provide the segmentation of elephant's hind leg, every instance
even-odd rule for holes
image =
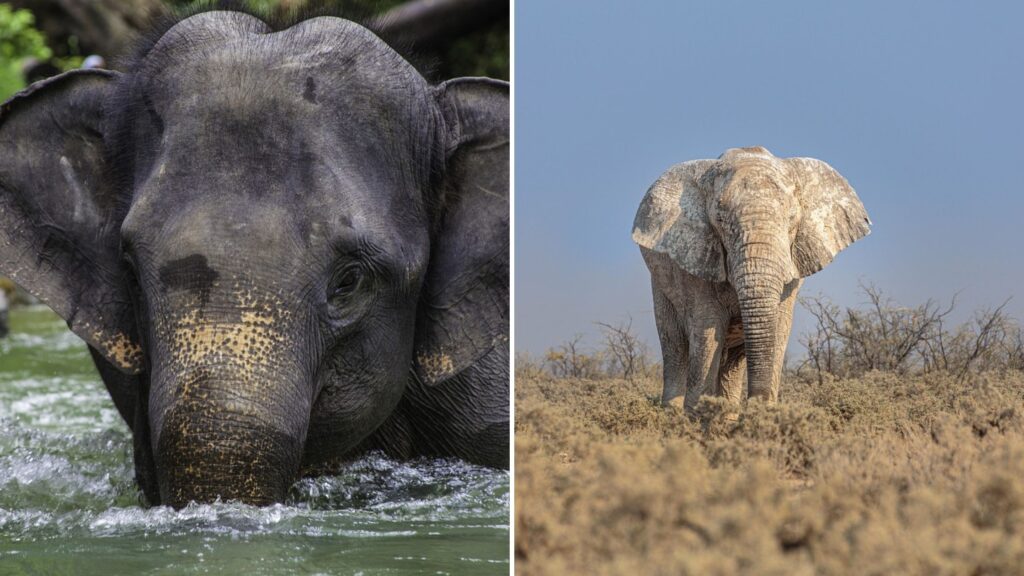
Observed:
[[[690,329],[689,353],[689,363],[687,373],[687,382],[685,406],[688,413],[692,413],[704,391],[714,391],[718,385],[719,369],[723,353],[725,324],[723,320],[717,319],[705,319]]]
[[[744,381],[746,374],[746,365],[745,350],[742,344],[727,349],[724,353],[720,369],[718,386],[719,394],[738,405],[742,400]]]
[[[671,405],[682,408],[687,384],[688,345],[687,337],[682,329],[676,309],[667,296],[659,290],[657,286],[653,286],[654,310],[656,322],[663,359],[663,384],[662,405]]]

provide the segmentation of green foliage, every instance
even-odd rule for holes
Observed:
[[[486,30],[478,31],[457,40],[450,45],[445,54],[445,67],[450,76],[485,76],[499,79],[510,80],[510,46],[508,21],[497,24]]]
[[[248,0],[247,4],[255,10],[266,13],[278,8],[281,3],[281,0]]]
[[[35,21],[33,14],[27,10],[13,10],[8,4],[0,4],[0,100],[4,100],[25,86],[20,67],[26,59],[32,57],[42,60],[48,60],[52,55],[52,51],[46,45],[45,36],[34,27]]]
[[[301,9],[317,3],[306,0],[245,0],[245,4],[252,10],[261,14],[279,14]],[[346,0],[334,3],[349,11],[360,14],[372,14],[379,13],[403,3],[406,0]],[[173,7],[195,8],[216,3],[216,0],[167,0],[167,4]]]
[[[25,86],[21,68],[27,58],[35,58],[41,61],[50,61],[63,71],[80,67],[83,59],[72,37],[68,47],[55,46],[57,52],[69,56],[56,58],[44,35],[36,28],[34,15],[29,10],[15,10],[6,4],[0,4],[0,100],[4,100]],[[500,21],[486,29],[480,30],[441,46],[435,54],[440,62],[440,77],[487,76],[508,80],[510,64],[509,27],[507,21]],[[309,0],[245,0],[254,11],[266,14],[283,14],[306,7]],[[405,0],[349,0],[342,3],[347,13],[365,15],[383,12],[400,4]],[[185,8],[210,3],[210,0],[167,0],[167,4],[173,7]]]

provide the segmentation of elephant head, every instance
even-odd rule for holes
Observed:
[[[100,358],[101,369],[117,370],[135,387],[133,407],[120,406],[135,434],[137,473],[151,502],[176,505],[222,497],[258,504],[280,501],[300,471],[308,439],[316,438],[325,457],[342,455],[368,437],[393,411],[411,377],[428,387],[456,376],[508,338],[508,85],[488,79],[457,79],[433,87],[405,60],[365,28],[339,18],[314,18],[277,32],[257,18],[237,12],[210,11],[182,19],[146,45],[125,72],[75,71],[35,84],[3,105],[0,115],[0,269],[55,310]]]
[[[675,166],[653,185],[635,217],[633,238],[640,246],[669,255],[685,272],[709,282],[731,284],[737,294],[744,330],[749,385],[752,395],[769,390],[772,377],[772,360],[777,338],[777,312],[784,287],[792,281],[813,274],[831,262],[838,252],[870,232],[870,220],[852,187],[839,173],[822,161],[809,158],[778,158],[762,147],[729,149],[716,160],[696,160]]]

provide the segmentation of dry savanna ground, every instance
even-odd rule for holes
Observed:
[[[777,406],[752,401],[733,414],[724,402],[707,398],[699,408],[700,420],[690,422],[679,412],[656,405],[660,384],[654,376],[634,380],[553,378],[542,374],[518,375],[516,382],[516,572],[529,574],[1024,574],[1024,374],[1018,371],[992,371],[959,378],[941,371],[913,377],[873,371],[855,379],[787,380]]]

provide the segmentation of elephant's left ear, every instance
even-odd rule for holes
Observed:
[[[782,161],[788,164],[796,181],[796,192],[802,208],[802,215],[792,249],[792,257],[801,277],[805,277],[818,271],[830,263],[839,252],[854,242],[870,233],[871,222],[862,204],[854,190],[840,174],[825,162],[811,158],[790,158]]]
[[[433,237],[429,267],[418,310],[414,365],[418,377],[428,385],[437,384],[460,372],[497,347],[509,347],[509,157],[510,125],[509,88],[507,83],[489,79],[466,78],[447,81],[436,88],[448,133],[446,180],[440,218],[440,227]]]

